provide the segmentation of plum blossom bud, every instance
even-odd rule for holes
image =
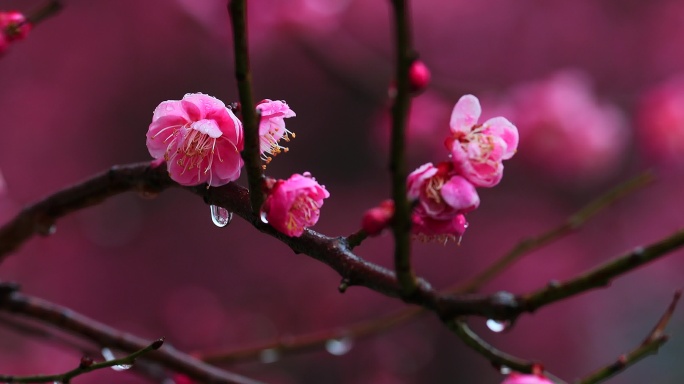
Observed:
[[[489,119],[483,123],[477,124],[481,114],[480,102],[474,95],[465,95],[458,101],[453,110],[450,121],[451,135],[445,140],[445,144],[452,156],[452,160],[457,171],[473,184],[480,187],[492,187],[499,183],[503,174],[503,160],[510,159],[516,152],[519,138],[517,128],[504,117],[496,117]]]
[[[424,164],[409,175],[407,180],[408,198],[417,202],[412,215],[412,233],[418,238],[425,241],[431,240],[445,242],[451,239],[455,240],[461,237],[468,225],[464,215],[478,207],[480,202],[479,197],[473,185],[463,177],[456,174],[454,165],[449,162],[442,162],[435,166],[431,163]]]
[[[324,199],[331,196],[324,186],[319,185],[310,173],[306,172],[302,175],[294,173],[288,180],[278,180],[272,183],[272,187],[267,193],[267,197],[261,209],[263,221],[267,222],[280,232],[292,237],[300,237],[305,229],[316,224],[320,215],[320,210]]]
[[[512,372],[501,384],[554,384],[552,381],[540,374],[521,374],[516,372]]]
[[[646,93],[641,99],[638,107],[637,132],[639,140],[637,142],[649,159],[662,164],[684,166],[684,76],[680,75],[657,86]]]
[[[10,11],[4,12],[0,11],[0,29],[2,32],[0,33],[5,39],[8,42],[24,39],[28,34],[32,27],[32,23],[28,22],[23,14],[17,11]]]
[[[274,157],[283,152],[287,152],[289,148],[281,146],[278,142],[282,139],[289,143],[291,134],[293,139],[296,134],[286,129],[284,119],[296,116],[295,112],[290,109],[286,102],[282,101],[274,101],[266,99],[260,102],[256,107],[260,114],[261,118],[259,126],[260,148],[262,159],[268,164],[273,159],[268,154]]]
[[[424,91],[427,87],[429,83],[431,78],[431,74],[429,69],[423,62],[419,60],[414,60],[409,69],[409,82],[410,90],[412,94],[418,94]]]
[[[164,159],[167,163],[170,177],[179,184],[190,186],[206,183],[210,186],[220,186],[239,178],[243,162],[239,152],[244,148],[242,123],[220,100],[201,93],[185,94],[182,100],[171,100],[163,102],[155,109],[147,135],[147,148],[154,159]]]
[[[391,200],[385,200],[378,206],[370,209],[366,211],[362,219],[362,229],[370,236],[378,236],[384,229],[388,227],[394,214],[394,202]]]

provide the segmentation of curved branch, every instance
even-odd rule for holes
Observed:
[[[119,331],[69,309],[47,301],[20,293],[16,285],[9,283],[0,283],[0,311],[26,316],[76,334],[102,346],[107,346],[131,353],[145,348],[153,343],[133,335]],[[193,357],[177,350],[169,345],[165,345],[157,351],[146,355],[146,359],[157,362],[167,367],[201,382],[211,383],[260,384],[257,381],[219,369],[213,366],[200,361]]]
[[[664,330],[669,322],[671,317],[682,294],[682,291],[677,291],[667,309],[652,330],[646,337],[640,345],[628,353],[621,355],[615,362],[596,371],[577,381],[576,384],[595,384],[606,380],[628,368],[649,355],[657,353],[660,347],[668,340],[669,336],[664,334]]]
[[[155,341],[146,347],[121,358],[104,361],[105,362],[95,363],[90,359],[86,358],[82,358],[79,366],[69,371],[62,374],[48,375],[22,376],[18,376],[0,375],[0,381],[12,383],[40,383],[53,382],[68,383],[72,378],[97,370],[117,366],[132,366],[135,362],[136,358],[152,351],[157,350],[163,345],[164,338]]]

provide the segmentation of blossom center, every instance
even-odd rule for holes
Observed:
[[[292,231],[301,229],[309,225],[315,220],[315,217],[320,207],[316,200],[305,194],[300,194],[294,201],[288,213],[288,218],[286,224],[287,228]]]

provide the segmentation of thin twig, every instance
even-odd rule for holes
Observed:
[[[89,340],[99,345],[117,349],[130,353],[144,348],[152,343],[141,338],[112,328],[69,309],[41,299],[23,294],[14,286],[7,283],[0,283],[0,311],[11,313],[34,319],[72,333]],[[147,355],[146,359],[156,362],[170,369],[184,374],[197,381],[215,383],[258,384],[259,382],[212,366],[177,350],[169,345],[165,345],[153,354]]]
[[[244,129],[244,149],[242,153],[248,178],[248,182],[252,212],[258,214],[264,199],[261,183],[262,179],[262,170],[259,147],[259,124],[253,97],[252,80],[249,58],[247,23],[247,6],[245,0],[230,0],[228,6],[233,32],[235,64],[235,73],[241,106],[242,121]]]
[[[684,230],[680,230],[661,240],[644,247],[637,247],[620,257],[608,262],[570,280],[550,285],[542,289],[520,297],[521,310],[532,312],[541,307],[587,291],[592,289],[609,285],[611,280],[657,259],[684,245]]]
[[[80,365],[76,368],[62,374],[48,375],[20,376],[0,375],[0,382],[21,383],[40,383],[51,382],[68,383],[73,378],[86,373],[105,368],[117,366],[132,366],[137,358],[152,351],[157,350],[162,346],[164,339],[162,338],[153,342],[149,345],[124,357],[118,359],[114,359],[98,363],[93,363],[92,360],[86,358],[82,359]]]
[[[53,16],[60,11],[63,7],[62,1],[57,0],[51,0],[38,8],[28,13],[26,17],[28,21],[34,25],[38,24],[49,17]]]
[[[575,382],[575,384],[593,384],[605,381],[628,368],[647,356],[657,353],[660,347],[668,340],[668,336],[663,333],[674,311],[682,293],[681,291],[677,291],[667,309],[653,329],[646,337],[642,343],[633,350],[628,353],[622,355],[613,363],[598,370]]]
[[[395,209],[392,225],[395,242],[395,254],[394,259],[395,269],[403,298],[410,296],[417,290],[416,278],[410,263],[410,239],[409,234],[411,226],[410,216],[411,212],[410,204],[407,198],[407,189],[406,185],[407,169],[405,154],[405,130],[410,106],[409,83],[409,68],[414,57],[411,45],[411,33],[407,0],[391,0],[394,18],[396,53],[396,94],[393,101],[392,110],[392,124],[390,162],[390,170],[392,178],[392,193]]]
[[[499,368],[506,367],[519,372],[531,373],[537,362],[524,360],[506,353],[497,349],[485,341],[469,328],[464,318],[459,318],[452,321],[447,322],[447,326],[458,335],[465,344],[486,358],[494,365]],[[565,381],[558,378],[546,370],[544,374],[558,384],[565,384]]]
[[[540,235],[521,241],[508,252],[492,264],[488,268],[472,278],[448,291],[461,293],[476,292],[484,285],[500,274],[523,256],[554,242],[574,232],[601,211],[622,198],[632,193],[636,190],[652,183],[656,179],[651,172],[645,172],[619,185],[600,197],[590,202],[570,217],[562,224]]]
[[[365,321],[338,328],[295,336],[283,336],[274,340],[242,347],[220,350],[199,352],[191,354],[210,364],[227,364],[237,361],[258,359],[263,352],[269,350],[275,351],[280,354],[302,352],[313,350],[321,350],[330,340],[342,340],[347,339],[353,342],[360,339],[370,336],[404,323],[409,319],[414,317],[414,313],[418,312],[421,308],[412,308],[408,310],[403,310],[369,321]]]

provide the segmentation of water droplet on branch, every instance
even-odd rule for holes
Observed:
[[[225,208],[214,205],[211,205],[210,207],[212,222],[218,227],[224,227],[228,225],[232,221],[233,213],[225,209]]]
[[[260,362],[265,363],[263,364],[273,363],[279,360],[280,356],[279,350],[275,349],[265,349],[260,352],[259,357]]]
[[[338,357],[347,353],[352,349],[353,345],[353,340],[349,337],[341,337],[343,338],[331,339],[327,340],[325,344],[325,348],[327,352]]]
[[[110,349],[105,347],[106,348],[103,348],[101,352],[105,360],[108,361],[114,360],[116,359],[113,353]],[[133,366],[129,364],[122,364],[120,365],[115,365],[110,368],[114,370],[115,371],[122,371],[130,369]]]
[[[508,321],[502,321],[491,319],[486,320],[486,325],[492,332],[499,333],[505,330],[510,326],[510,322]]]

